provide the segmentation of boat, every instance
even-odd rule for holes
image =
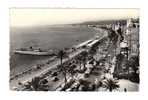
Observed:
[[[30,55],[34,55],[41,56],[51,56],[56,54],[51,50],[47,51],[40,50],[42,49],[38,48],[40,49],[33,49],[31,46],[30,49],[22,49],[22,48],[14,51],[15,54]]]

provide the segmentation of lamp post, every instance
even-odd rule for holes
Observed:
[[[111,55],[109,53],[108,58],[108,64],[110,64]]]

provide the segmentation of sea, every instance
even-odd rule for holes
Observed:
[[[49,25],[45,26],[41,26],[23,27],[10,27],[10,75],[12,75],[12,76],[17,74],[28,69],[29,69],[35,65],[38,64],[42,63],[45,60],[47,60],[51,57],[45,56],[40,56],[22,55],[16,54],[13,52],[17,49],[24,48],[28,48],[31,46],[34,48],[40,48],[44,50],[50,50],[48,49],[55,50],[66,48],[69,48],[73,46],[73,45],[77,45],[93,37],[96,33],[96,31],[92,28],[88,27],[85,25]]]

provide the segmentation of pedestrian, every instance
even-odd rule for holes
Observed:
[[[127,90],[128,89],[124,88],[124,92],[127,92]]]

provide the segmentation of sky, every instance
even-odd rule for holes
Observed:
[[[21,27],[30,26],[47,25],[64,24],[80,23],[82,22],[89,21],[93,21],[98,20],[96,21],[103,20],[119,19],[132,18],[137,18],[139,15],[139,9],[44,9],[35,9],[17,8],[12,8],[9,10],[10,20],[10,26]]]

